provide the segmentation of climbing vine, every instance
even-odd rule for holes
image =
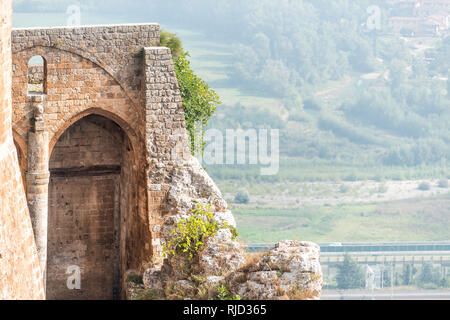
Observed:
[[[186,121],[186,128],[191,141],[191,151],[194,152],[195,148],[196,129],[195,124],[202,124],[202,135],[209,120],[215,112],[216,108],[221,102],[219,97],[215,91],[203,80],[197,76],[191,68],[189,58],[189,53],[183,50],[181,40],[174,34],[162,30],[160,44],[171,49],[174,62],[175,71],[180,88],[180,92],[182,100]],[[204,146],[202,143],[202,151]]]

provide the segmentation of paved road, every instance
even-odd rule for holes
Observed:
[[[450,290],[444,290],[410,291],[394,291],[394,294],[392,295],[391,291],[387,290],[379,291],[374,291],[373,296],[368,290],[362,291],[344,291],[328,290],[324,290],[321,299],[324,300],[450,300]]]

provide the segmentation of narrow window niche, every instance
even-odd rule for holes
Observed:
[[[28,63],[28,95],[41,95],[46,94],[46,90],[47,64],[45,59],[41,56],[33,56]]]

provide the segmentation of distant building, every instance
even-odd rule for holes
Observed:
[[[435,15],[440,15],[438,16],[446,15],[450,15],[450,0],[422,0],[418,1],[415,1],[414,10],[414,15],[421,17],[427,17]]]
[[[450,0],[405,0],[393,3],[393,8],[391,12],[392,16],[389,18],[389,22],[392,32],[396,34],[401,34],[405,36],[418,37],[444,37],[449,35],[450,23]]]

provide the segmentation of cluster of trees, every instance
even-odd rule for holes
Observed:
[[[404,144],[391,147],[387,152],[383,154],[381,160],[383,164],[391,166],[410,166],[410,167],[422,165],[429,165],[443,163],[447,162],[450,157],[450,150],[447,143],[446,143],[440,139],[421,139],[416,142]]]
[[[450,287],[450,278],[442,275],[439,267],[435,267],[432,263],[428,262],[424,263],[420,271],[415,267],[411,264],[405,264],[399,278],[400,284],[408,286],[409,285],[416,285],[421,288],[430,289],[442,288],[446,288]]]
[[[397,60],[392,63],[390,82],[381,87],[369,87],[358,92],[354,100],[343,103],[341,109],[347,120],[354,125],[383,130],[390,134],[404,139],[400,145],[390,145],[390,141],[385,141],[386,152],[379,160],[386,165],[398,165],[415,166],[425,164],[434,164],[450,159],[450,131],[447,126],[450,121],[450,97],[448,83],[441,79],[430,79],[428,67],[421,72],[423,65],[418,64],[412,64],[411,71],[407,71],[408,67],[406,63]],[[363,143],[375,143],[369,139],[359,140]],[[365,131],[361,130],[363,139]]]
[[[450,287],[450,278],[442,275],[439,267],[435,267],[432,263],[428,262],[423,264],[422,268],[419,270],[411,264],[404,264],[401,273],[395,273],[395,279],[392,279],[392,271],[388,268],[384,268],[382,278],[384,287],[388,287],[392,285],[397,286],[403,285],[406,286],[417,286],[421,288],[435,289],[438,288],[446,288]],[[337,288],[342,289],[360,289],[365,287],[365,281],[366,275],[363,266],[358,264],[350,255],[346,254],[342,263],[338,264],[338,270],[336,278]],[[395,284],[391,282],[395,280]]]
[[[419,287],[432,289],[439,288],[448,288],[450,285],[450,279],[448,278],[442,277],[441,273],[438,267],[434,267],[432,263],[425,263],[423,266],[421,271],[418,276],[416,281]]]
[[[259,95],[268,95],[282,98],[290,114],[289,121],[305,122],[305,110],[312,107],[320,115],[309,124],[334,135],[324,140],[308,142],[290,128],[282,132],[282,155],[317,157],[335,160],[345,148],[350,153],[355,147],[351,144],[381,146],[385,151],[373,157],[375,162],[389,165],[405,165],[412,166],[437,163],[450,157],[450,134],[447,124],[450,120],[450,93],[449,84],[438,78],[446,75],[449,69],[450,39],[445,39],[430,55],[434,60],[428,65],[422,58],[413,56],[406,43],[400,39],[380,37],[376,30],[369,30],[365,24],[368,17],[367,8],[375,3],[383,10],[388,9],[384,1],[358,1],[342,0],[338,1],[314,0],[287,1],[253,0],[242,2],[232,0],[228,2],[193,0],[188,3],[175,1],[171,4],[183,9],[183,16],[177,18],[203,30],[213,37],[227,41],[234,47],[234,62],[229,72],[234,85],[254,91]],[[338,80],[350,74],[376,71],[389,70],[389,78],[376,87],[354,88],[354,98],[343,103],[341,107],[344,118],[326,111],[320,112],[322,107],[310,95],[310,87],[331,80]],[[226,124],[235,127],[267,127],[286,128],[286,124],[276,113],[268,117],[262,112],[237,105],[228,109],[224,118],[213,122],[220,128]],[[371,128],[383,131],[403,139],[398,145],[379,137]],[[388,15],[383,11],[382,19]]]
[[[356,262],[355,260],[350,257],[350,255],[346,254],[342,263],[338,265],[338,272],[336,277],[338,289],[348,289],[365,288],[365,273],[363,267]]]

